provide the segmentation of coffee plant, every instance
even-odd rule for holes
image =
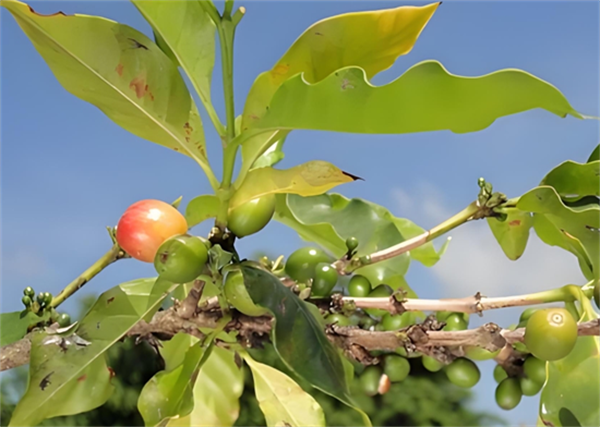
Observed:
[[[147,341],[159,351],[165,366],[145,384],[137,404],[146,425],[232,425],[237,418],[244,383],[241,368],[245,364],[252,372],[257,400],[269,426],[325,425],[324,413],[317,401],[297,384],[302,380],[360,413],[365,426],[371,422],[355,402],[357,393],[375,396],[411,376],[409,359],[419,358],[425,370],[443,371],[454,385],[470,389],[482,378],[477,361],[495,359],[496,403],[506,411],[516,407],[523,396],[540,395],[539,425],[600,426],[600,327],[597,309],[600,289],[599,146],[585,162],[565,161],[540,178],[540,185],[522,195],[509,198],[482,178],[473,180],[473,200],[463,210],[428,231],[363,199],[349,199],[329,191],[359,178],[319,159],[284,170],[273,167],[283,158],[285,137],[295,129],[372,134],[398,134],[444,130],[460,133],[481,131],[500,117],[540,108],[561,118],[594,119],[575,110],[555,86],[522,70],[509,69],[471,78],[451,74],[433,59],[416,64],[391,83],[375,88],[369,80],[411,50],[440,3],[343,14],[319,21],[303,32],[273,67],[256,77],[240,116],[236,117],[233,100],[233,40],[246,9],[226,0],[221,12],[211,1],[132,1],[153,29],[154,40],[126,25],[93,15],[40,14],[22,1],[0,0],[67,91],[94,105],[118,125],[140,137],[185,155],[198,164],[214,191],[190,200],[181,214],[180,201],[135,200],[109,232],[113,247],[57,295],[29,287],[23,290],[22,310],[1,314],[1,370],[29,364],[28,388],[14,412],[9,425],[35,425],[47,418],[81,413],[101,406],[111,395],[114,372],[106,363],[107,350],[128,336]],[[561,247],[575,256],[588,283],[515,296],[458,295],[452,299],[420,300],[404,279],[410,260],[432,267],[443,254],[431,241],[466,223],[483,218],[507,257],[514,261],[524,253],[531,228],[545,244]],[[126,257],[155,265],[157,276],[121,284],[103,293],[82,320],[73,323],[59,306],[106,267]],[[259,233],[274,218],[314,245],[277,258],[248,259],[236,250],[236,240]],[[179,70],[187,75],[221,141],[212,142],[223,149],[223,175],[217,178],[208,159],[201,117]],[[485,324],[469,330],[469,315],[515,306],[529,306],[514,325]],[[211,82],[218,36],[226,119],[223,124],[211,101]],[[272,346],[290,375],[251,357],[266,345]],[[189,229],[208,219],[215,222],[208,236],[193,236]],[[554,302],[552,309],[534,307]],[[241,166],[234,175],[236,158]]]

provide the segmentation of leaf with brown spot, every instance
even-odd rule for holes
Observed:
[[[517,260],[523,253],[526,247],[531,227],[533,226],[533,219],[530,213],[514,208],[506,209],[507,217],[503,222],[496,218],[487,218],[488,224],[494,236],[501,247],[505,255],[511,260]]]
[[[142,33],[130,27],[105,18],[86,15],[65,16],[61,14],[42,16],[34,12],[24,3],[12,0],[2,0],[0,4],[10,12],[26,35],[30,38],[39,54],[43,57],[62,86],[73,95],[96,106],[118,125],[140,137],[169,148],[178,147],[182,153],[192,158],[205,170],[214,187],[218,184],[203,152],[184,140],[183,124],[189,122],[194,129],[194,139],[204,142],[202,123],[185,83],[176,66],[156,44]],[[145,96],[147,92],[146,84],[152,92],[152,96]]]

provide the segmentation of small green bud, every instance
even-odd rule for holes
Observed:
[[[482,177],[481,176],[478,180],[478,185],[481,189],[482,188],[485,186],[485,179]]]
[[[370,255],[364,255],[359,258],[360,263],[363,265],[368,265],[371,263],[371,259]]]
[[[58,324],[62,327],[66,327],[70,325],[71,324],[71,320],[69,315],[67,313],[63,313],[59,315],[57,320]]]
[[[26,295],[22,297],[22,302],[25,306],[25,307],[29,308],[31,306],[32,302],[31,298],[28,296]]]
[[[357,249],[358,245],[358,239],[354,237],[350,237],[346,239],[346,245],[349,252],[351,252]]]
[[[44,304],[45,298],[45,296],[43,292],[39,292],[36,298],[36,300],[40,306]]]
[[[45,306],[49,306],[53,298],[52,294],[48,292],[45,292],[44,295],[44,303],[47,305]]]
[[[29,286],[25,288],[23,292],[25,296],[27,296],[31,299],[35,297],[35,292],[32,287]]]

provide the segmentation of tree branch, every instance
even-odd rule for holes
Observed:
[[[400,314],[406,311],[444,311],[459,312],[471,314],[478,313],[488,310],[510,307],[524,306],[574,300],[574,296],[565,287],[531,294],[502,297],[490,297],[482,296],[479,292],[472,297],[441,299],[429,299],[407,298],[398,301],[395,296],[376,298],[358,298],[347,296],[340,298],[343,304],[352,304],[357,308],[369,308],[385,310],[393,314]]]
[[[356,257],[349,259],[345,257],[338,260],[333,264],[340,274],[349,274],[353,271],[363,266],[383,261],[398,256],[423,245],[428,242],[469,221],[484,218],[495,215],[493,210],[494,206],[481,205],[477,202],[471,202],[465,209],[443,222],[429,230],[419,235],[393,246],[363,257]]]
[[[106,253],[87,269],[55,296],[49,306],[56,308],[63,302],[77,291],[109,265],[118,260],[129,257],[120,247],[116,242],[107,253]]]

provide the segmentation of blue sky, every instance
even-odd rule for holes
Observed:
[[[192,197],[210,192],[210,187],[194,161],[137,137],[118,127],[96,108],[72,96],[63,89],[8,12],[1,10],[1,228],[2,232],[1,285],[2,312],[18,309],[22,289],[26,286],[55,293],[111,246],[105,227],[116,223],[125,207],[147,197],[170,201],[182,195],[186,204]],[[427,228],[465,207],[476,195],[478,177],[483,176],[512,198],[535,186],[548,170],[567,159],[584,161],[600,139],[598,121],[560,118],[540,109],[500,119],[484,131],[459,135],[447,131],[402,135],[358,135],[303,131],[292,132],[285,146],[286,157],[279,167],[288,167],[313,159],[325,160],[366,179],[335,190],[349,197],[361,197],[388,207],[396,216],[404,216]],[[557,86],[579,112],[599,117],[599,2],[470,2],[444,1],[409,54],[400,58],[392,68],[375,77],[375,85],[391,81],[416,62],[429,59],[440,60],[451,73],[474,76],[505,68],[521,68]],[[584,283],[572,255],[543,245],[532,235],[529,248],[517,263],[506,260],[483,221],[457,229],[445,258],[431,270],[414,263],[406,278],[421,297],[467,296],[479,290],[490,296],[527,292],[570,283]],[[236,114],[241,112],[246,95],[257,74],[270,68],[305,28],[318,20],[338,13],[424,3],[414,2],[238,2],[248,10],[238,30],[235,48],[235,86]],[[131,3],[123,1],[30,2],[39,13],[65,12],[99,15],[125,23],[151,35],[149,27]],[[476,388],[478,408],[500,413],[513,424],[535,425],[538,398],[525,398],[514,412],[499,411],[494,402],[491,374],[492,361],[481,364],[483,378]],[[292,231],[273,221],[259,237],[246,237],[237,247],[246,257],[258,249],[286,255],[304,243]],[[127,280],[155,275],[152,266],[127,259],[112,266],[80,291],[98,293]],[[220,177],[219,141],[204,115],[211,160]],[[502,313],[486,313],[483,319],[473,319],[473,325],[486,321],[499,321],[505,326],[516,321],[520,311],[508,310]],[[214,74],[213,101],[224,118],[219,69]],[[209,223],[197,227],[198,234],[206,234]],[[75,304],[69,300],[63,307],[71,311]]]

